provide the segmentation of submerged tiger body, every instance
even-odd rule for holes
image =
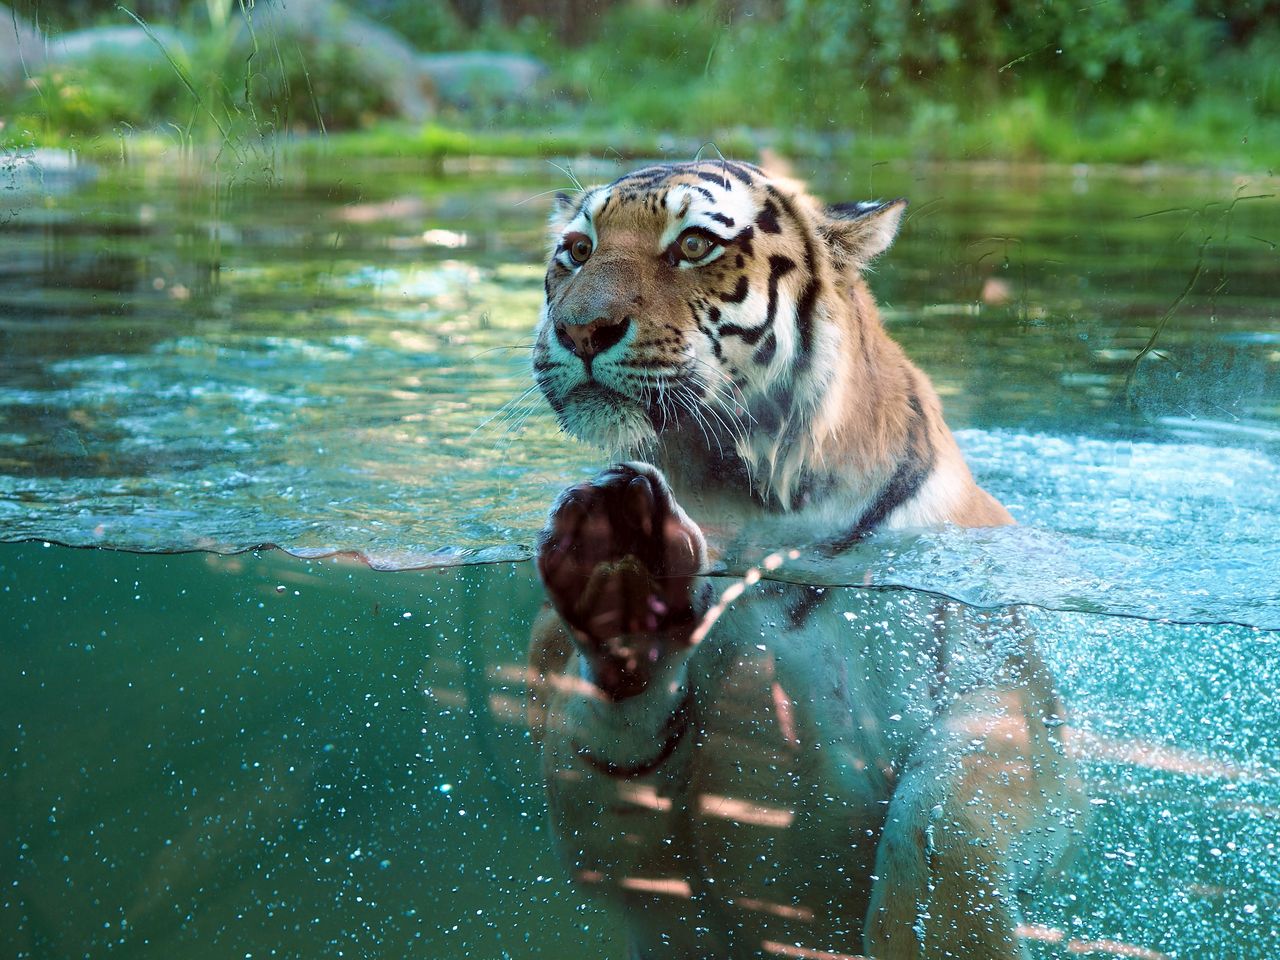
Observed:
[[[824,207],[797,185],[740,162],[710,161],[648,167],[575,198],[559,197],[551,225],[553,248],[533,357],[535,377],[566,431],[631,458],[560,495],[539,545],[538,565],[552,604],[535,628],[530,661],[539,678],[530,709],[543,745],[553,826],[573,872],[585,887],[627,907],[633,955],[689,958],[770,956],[1021,957],[1015,893],[1056,856],[1078,808],[1051,681],[1017,619],[895,596],[765,584],[736,602],[708,629],[706,617],[716,598],[706,572],[711,551],[732,551],[736,539],[841,551],[877,530],[938,525],[988,526],[1013,522],[1005,509],[975,483],[943,419],[934,389],[884,331],[862,271],[893,241],[906,201]]]

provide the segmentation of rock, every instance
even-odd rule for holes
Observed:
[[[101,59],[128,60],[159,64],[167,63],[165,51],[180,62],[185,60],[191,41],[175,30],[160,26],[150,26],[150,34],[139,25],[123,25],[87,29],[70,32],[48,39],[48,60],[52,63],[79,64]]]
[[[433,82],[440,102],[464,108],[480,103],[489,104],[526,103],[534,99],[538,83],[550,72],[545,64],[530,56],[497,52],[467,51],[418,56],[419,66]]]
[[[149,31],[138,25],[111,26],[85,29],[47,37],[37,28],[16,17],[8,7],[0,3],[0,88],[20,86],[28,74],[36,74],[50,64],[80,65],[106,59],[163,64],[167,62],[165,51],[180,62],[185,60],[193,42],[177,31],[163,26],[152,26]]]

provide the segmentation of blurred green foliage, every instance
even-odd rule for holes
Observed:
[[[486,49],[529,53],[549,65],[551,75],[523,102],[442,103],[437,123],[467,132],[470,144],[515,130],[596,130],[614,147],[619,129],[642,140],[661,133],[721,141],[769,132],[775,143],[793,150],[851,134],[909,141],[924,156],[1198,161],[1216,154],[1262,156],[1262,144],[1280,144],[1280,0],[744,0],[350,0],[346,6],[428,51]],[[83,63],[38,75],[17,101],[15,114],[47,136],[104,132],[120,125],[254,131],[359,129],[394,112],[383,93],[333,41],[291,38],[245,55],[255,4],[249,0],[137,0],[130,8],[146,21],[171,25],[199,41],[165,61]],[[16,13],[63,30],[95,23],[130,23],[113,0],[15,1]]]
[[[1196,0],[1104,0],[1083,5],[1077,0],[1047,0],[1011,5],[994,0],[919,0],[907,3],[884,0],[848,4],[837,0],[787,0],[785,19],[796,41],[808,29],[818,38],[809,48],[815,60],[838,74],[857,77],[886,91],[927,84],[938,78],[980,78],[989,90],[994,78],[1015,69],[1018,76],[1050,77],[1065,87],[1107,94],[1185,96],[1203,79],[1210,51],[1226,31],[1221,23],[1199,11]]]
[[[240,70],[228,78],[225,70],[218,80],[220,97],[230,116],[242,118],[248,114],[270,131],[360,128],[380,117],[390,116],[394,110],[385,92],[360,72],[358,66],[340,45],[327,38],[301,37],[260,50],[255,65],[239,64]]]
[[[458,15],[450,4],[439,0],[432,2],[405,0],[366,0],[355,7],[367,17],[395,31],[423,51],[439,51],[465,48],[471,45],[471,38]]]
[[[706,1],[668,6],[619,3],[600,16],[592,41],[565,49],[557,61],[559,77],[579,118],[605,127],[620,118],[693,136],[743,128],[819,134],[864,133],[908,138],[926,155],[1075,159],[1188,159],[1188,152],[1212,155],[1216,142],[1228,153],[1243,131],[1266,126],[1274,138],[1280,71],[1280,1],[1254,0],[1227,8],[1220,0],[1104,0],[1082,7],[1077,0],[1043,0],[1018,6],[997,0],[935,0],[846,2],[842,0],[776,0],[743,13],[739,5]]]
[[[24,95],[18,99],[18,126],[41,127],[64,134],[92,135],[112,126],[143,128],[155,122],[155,118],[186,115],[191,111],[183,102],[183,90],[175,84],[172,69],[152,62],[140,63],[113,58],[93,58],[77,64],[50,68],[35,74]]]
[[[14,101],[15,127],[39,130],[49,139],[68,136],[89,136],[124,127],[135,129],[167,128],[180,130],[186,139],[202,139],[212,133],[229,138],[291,130],[356,128],[394,112],[384,90],[361,72],[359,64],[331,37],[302,34],[260,38],[253,30],[253,5],[246,0],[200,0],[196,3],[160,0],[151,6],[175,10],[175,19],[166,22],[189,40],[184,44],[172,42],[170,31],[157,32],[146,18],[133,19],[113,5],[117,15],[101,22],[114,26],[143,24],[152,40],[140,53],[106,45],[97,53],[35,70]],[[102,5],[93,0],[83,0],[77,5],[88,10]]]
[[[736,4],[708,1],[670,6],[617,4],[601,17],[593,43],[582,50],[590,63],[611,61],[612,74],[629,82],[653,65],[677,67],[685,74],[684,90],[708,77],[749,81],[750,93],[764,93],[765,106],[778,100],[785,111],[807,105],[802,115],[818,113],[828,92],[867,92],[902,104],[919,98],[968,102],[1045,87],[1057,98],[1130,99],[1148,97],[1185,102],[1204,89],[1219,86],[1224,68],[1255,63],[1273,86],[1280,16],[1280,0],[1250,0],[1232,5],[1220,0],[1051,0],[1012,4],[1001,0],[782,0],[761,5],[751,16],[735,12]],[[787,98],[787,89],[797,90],[798,98]]]
[[[390,114],[390,106],[382,92],[353,73],[350,59],[332,42],[292,42],[262,57],[258,68],[246,70],[243,60],[204,60],[200,47],[190,54],[171,49],[172,62],[133,62],[112,57],[97,57],[69,65],[55,66],[36,73],[17,102],[16,127],[32,128],[56,136],[89,136],[124,127],[140,130],[169,127],[182,131],[185,138],[201,139],[213,131],[230,136],[263,135],[289,130],[352,129]]]

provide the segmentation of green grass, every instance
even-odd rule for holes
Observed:
[[[966,115],[949,103],[919,103],[910,118],[883,118],[870,126],[756,128],[739,125],[697,127],[688,121],[667,125],[639,120],[569,122],[556,118],[552,124],[470,126],[456,120],[413,126],[387,119],[360,131],[267,137],[233,130],[231,136],[244,154],[283,152],[304,159],[350,156],[419,159],[434,162],[463,157],[531,158],[591,155],[624,157],[691,156],[700,149],[732,156],[756,158],[765,147],[787,157],[844,156],[861,159],[953,162],[1090,163],[1224,169],[1243,172],[1275,174],[1280,153],[1280,117],[1257,117],[1222,96],[1207,96],[1187,106],[1147,102],[1107,106],[1079,115],[1056,110],[1041,97],[1029,96],[977,108]],[[59,146],[90,156],[153,155],[200,145],[176,127],[148,131],[118,124],[102,132],[66,132],[19,120],[0,131],[0,148]]]

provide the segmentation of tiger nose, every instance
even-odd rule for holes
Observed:
[[[617,318],[599,317],[585,324],[574,324],[561,320],[556,322],[555,330],[558,341],[568,350],[580,358],[587,360],[617,344],[625,335],[630,326],[632,318],[628,315]]]

